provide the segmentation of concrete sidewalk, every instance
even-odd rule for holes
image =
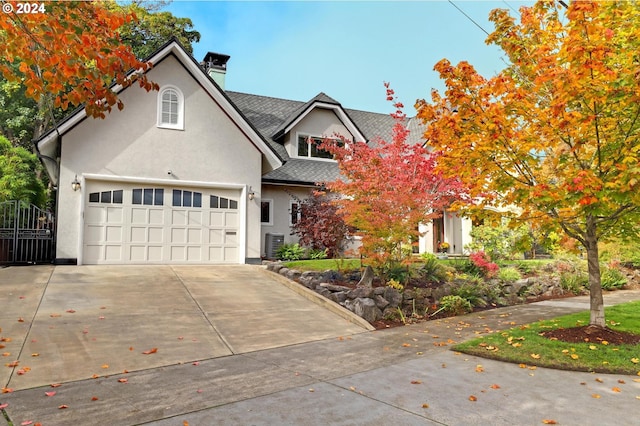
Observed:
[[[588,308],[588,297],[578,297],[498,309],[486,312],[381,331],[351,334],[343,333],[298,343],[215,357],[199,357],[199,352],[186,353],[181,361],[125,373],[119,368],[98,369],[98,378],[66,381],[59,387],[44,385],[25,386],[0,396],[6,415],[16,426],[28,420],[46,425],[121,425],[150,424],[163,425],[260,424],[325,425],[395,424],[500,425],[527,424],[538,425],[547,419],[565,425],[638,424],[634,414],[640,408],[638,376],[605,375],[528,368],[457,354],[449,350],[451,344],[488,332]],[[610,305],[640,299],[639,291],[620,291],[605,295],[605,302]],[[131,351],[127,347],[111,360],[132,351],[132,358],[153,359],[164,352],[161,345],[157,354],[141,355],[140,350],[149,349],[152,339]],[[142,314],[154,318],[164,313],[153,311],[160,294],[139,302]],[[187,332],[179,339],[165,329],[164,341],[176,341],[192,350],[199,347]],[[74,326],[75,313],[41,320],[44,326],[51,320],[65,319],[68,326]],[[46,361],[44,353],[29,360]],[[100,302],[86,301],[95,305],[100,314]],[[63,325],[61,321],[54,324],[53,332]],[[36,372],[34,368],[19,378]],[[317,324],[308,326],[309,334]],[[4,311],[0,320],[6,324]],[[44,392],[56,392],[50,397]]]

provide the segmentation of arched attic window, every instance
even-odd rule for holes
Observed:
[[[177,87],[171,86],[163,86],[158,93],[158,109],[157,126],[163,128],[183,130],[184,128],[184,99],[182,93]]]

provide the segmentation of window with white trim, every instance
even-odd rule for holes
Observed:
[[[158,127],[165,128],[183,130],[184,128],[184,99],[181,91],[177,88],[173,86],[166,86],[161,88],[158,94],[158,112],[157,123]]]
[[[333,155],[327,151],[321,149],[317,146],[326,138],[319,137],[315,137],[307,135],[298,135],[297,152],[298,157],[325,159],[333,160]]]

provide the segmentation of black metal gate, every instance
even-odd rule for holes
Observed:
[[[52,261],[54,254],[54,245],[55,223],[53,214],[38,207],[17,201],[0,202],[0,264],[27,263],[46,263]]]

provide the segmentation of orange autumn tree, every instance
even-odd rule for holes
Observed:
[[[604,327],[605,323],[598,250],[598,242],[610,236],[629,236],[637,228],[640,196],[640,6],[633,2],[572,1],[566,9],[554,1],[540,1],[532,7],[521,7],[519,23],[504,10],[494,10],[489,17],[496,27],[486,42],[498,45],[506,54],[511,64],[491,79],[482,78],[466,61],[454,66],[444,59],[435,66],[447,86],[444,96],[433,90],[430,103],[424,100],[417,103],[418,114],[428,126],[425,136],[431,146],[440,153],[437,169],[449,176],[457,176],[469,186],[477,209],[515,205],[520,208],[519,218],[540,227],[560,227],[566,235],[578,241],[585,250],[588,263],[590,295],[590,325]]]
[[[104,2],[92,1],[70,1],[27,3],[2,0],[3,13],[0,17],[0,72],[7,80],[19,82],[26,87],[26,96],[36,100],[43,106],[51,100],[51,106],[65,109],[83,104],[88,115],[102,118],[116,105],[120,110],[124,106],[114,90],[115,85],[126,87],[137,81],[147,91],[156,87],[143,73],[152,65],[138,60],[130,48],[121,43],[118,28],[136,18],[133,14],[106,8]]]
[[[386,82],[387,100],[392,101],[396,110],[391,116],[395,119],[390,141],[378,139],[369,142],[353,142],[342,139],[328,139],[322,142],[321,148],[332,153],[337,161],[341,176],[337,181],[326,183],[327,189],[343,196],[336,200],[339,207],[338,214],[362,236],[361,252],[371,266],[378,268],[383,274],[407,261],[409,257],[403,248],[419,238],[418,226],[442,215],[442,211],[464,194],[461,184],[456,178],[445,178],[439,173],[434,171],[437,156],[430,153],[422,143],[409,143],[406,117],[402,110],[403,105],[395,100],[393,91]]]

